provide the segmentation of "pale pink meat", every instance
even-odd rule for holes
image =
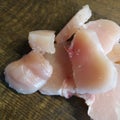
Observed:
[[[55,53],[54,41],[55,39],[55,31],[45,30],[39,30],[35,31],[29,32],[28,40],[29,44],[33,50],[35,50],[43,53],[48,52],[46,53],[51,53],[51,54]]]
[[[114,22],[110,20],[102,19],[98,19],[100,20],[91,21],[89,22],[85,25],[87,29],[89,29],[95,31],[97,34],[101,44],[105,52],[105,54],[109,53],[112,49],[116,42],[117,44],[120,38],[120,29],[119,25],[118,25]]]
[[[113,63],[107,58],[101,46],[98,38],[95,32],[91,31],[92,30],[81,29],[79,30],[78,30],[74,37],[68,50],[68,52],[71,62],[72,62],[73,76],[75,82],[76,88],[76,93],[84,94],[85,93],[99,93],[107,91],[115,87],[117,79],[117,72],[115,68]]]
[[[15,89],[17,92],[25,94],[30,94],[35,92],[43,86],[47,81],[50,77],[52,73],[52,67],[48,61],[44,58],[42,54],[41,54],[37,52],[33,51],[28,54],[24,56],[19,60],[11,63],[5,68],[5,79],[7,83],[8,83],[10,87]]]
[[[68,23],[59,33],[56,37],[57,44],[54,44],[55,36],[55,31],[47,30],[39,30],[30,32],[28,37],[30,46],[33,50],[28,54],[24,56],[19,60],[11,63],[5,69],[5,79],[9,86],[17,91],[17,92],[25,94],[30,94],[36,92],[38,89],[42,94],[49,95],[58,95],[66,97],[64,98],[69,98],[74,95],[78,97],[83,98],[88,106],[89,106],[88,113],[93,120],[120,120],[120,97],[119,93],[120,89],[120,65],[116,65],[116,69],[113,62],[120,64],[120,45],[118,42],[120,38],[120,27],[115,22],[108,20],[102,19],[94,21],[91,21],[85,24],[92,15],[91,11],[88,5],[84,5],[82,9],[78,11]],[[72,35],[75,35],[71,43],[66,42]],[[117,74],[119,76],[117,79]]]
[[[74,82],[72,76],[72,70],[71,63],[68,56],[67,52],[66,52],[63,44],[55,44],[56,51],[55,54],[49,55],[51,54],[45,54],[45,58],[49,60],[51,65],[52,65],[53,69],[53,73],[52,75],[45,85],[39,90],[42,94],[51,95],[58,95],[63,96],[67,98],[68,98],[73,95],[75,91],[74,89],[75,87]]]
[[[120,120],[120,65],[116,65],[118,72],[119,77],[118,75],[117,85],[116,88],[115,88],[108,92],[95,95],[95,99],[94,103],[90,105],[88,111],[88,115],[94,120]]]
[[[86,21],[90,18],[92,14],[90,9],[88,5],[84,5],[86,6],[82,6],[84,7],[76,13],[74,17],[73,15],[73,17],[58,34],[56,37],[56,42],[58,43],[63,42],[69,39],[81,26],[83,26]]]
[[[114,45],[112,51],[107,54],[107,55],[110,59],[111,60],[116,63],[120,64],[120,43],[118,43]]]

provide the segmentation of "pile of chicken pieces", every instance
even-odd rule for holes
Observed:
[[[101,19],[87,22],[90,17],[91,17],[92,13],[88,5],[84,5],[82,9],[78,11],[62,30],[55,37],[55,31],[49,30],[39,30],[30,32],[28,38],[30,47],[32,48],[31,52],[25,55],[20,59],[16,61],[9,64],[5,69],[5,79],[11,88],[15,89],[18,93],[27,94],[31,94],[39,90],[40,93],[47,95],[58,95],[66,97],[64,98],[69,98],[74,95],[79,97],[85,99],[86,103],[88,106],[88,115],[94,120],[120,120],[120,66],[120,45],[119,41],[120,37],[120,26],[114,22],[110,20],[105,19]]]

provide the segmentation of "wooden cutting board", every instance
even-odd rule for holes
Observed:
[[[82,8],[82,5],[89,4],[93,12],[93,16],[92,16],[91,20],[102,18],[110,19],[120,24],[120,0],[108,0],[104,1],[100,0],[0,0],[0,120],[91,120],[87,115],[87,107],[84,102],[84,100],[74,97],[70,98],[69,100],[58,96],[48,96],[42,95],[37,92],[33,94],[29,95],[24,95],[16,93],[14,90],[10,89],[8,85],[4,82],[4,76],[3,72],[6,65],[11,62],[18,59],[30,51],[30,49],[27,40],[28,32],[31,31],[41,29],[46,29],[55,30],[57,34],[61,29],[78,10]]]

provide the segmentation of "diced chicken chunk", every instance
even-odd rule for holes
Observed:
[[[113,64],[106,56],[99,42],[99,40],[95,32],[89,30],[83,29],[82,29],[78,31],[77,32],[75,35],[70,47],[69,46],[68,52],[71,62],[72,62],[73,76],[75,82],[76,88],[76,92],[81,94],[86,93],[98,93],[107,91],[115,87],[116,86],[117,76],[117,72]]]
[[[82,6],[84,7],[76,13],[74,17],[73,15],[73,17],[67,24],[58,34],[56,37],[56,42],[58,43],[63,42],[69,39],[81,26],[83,26],[86,21],[90,18],[92,14],[90,9],[88,5],[84,5],[86,6]]]
[[[55,39],[55,31],[45,30],[36,30],[38,31],[33,31],[29,33],[28,40],[29,38],[29,43],[32,49],[37,51],[45,53],[45,52],[53,54],[54,53],[55,53],[54,41]]]
[[[120,29],[119,25],[118,25],[114,22],[110,20],[102,19],[98,19],[100,20],[91,21],[86,24],[86,27],[87,29],[95,31],[97,34],[101,44],[106,54],[110,52],[112,49],[114,45],[114,44],[118,42],[120,38]]]
[[[13,62],[6,67],[5,70],[5,79],[7,83],[8,83],[10,87],[15,89],[17,92],[25,94],[30,94],[35,92],[43,86],[47,81],[50,77],[52,73],[52,67],[46,59],[40,53],[33,51],[28,54],[24,56],[20,60]]]

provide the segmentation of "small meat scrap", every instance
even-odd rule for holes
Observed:
[[[29,44],[33,50],[35,50],[43,53],[48,52],[46,53],[51,53],[51,54],[55,53],[54,41],[55,39],[55,31],[47,30],[39,30],[35,31],[29,32],[28,40]]]

